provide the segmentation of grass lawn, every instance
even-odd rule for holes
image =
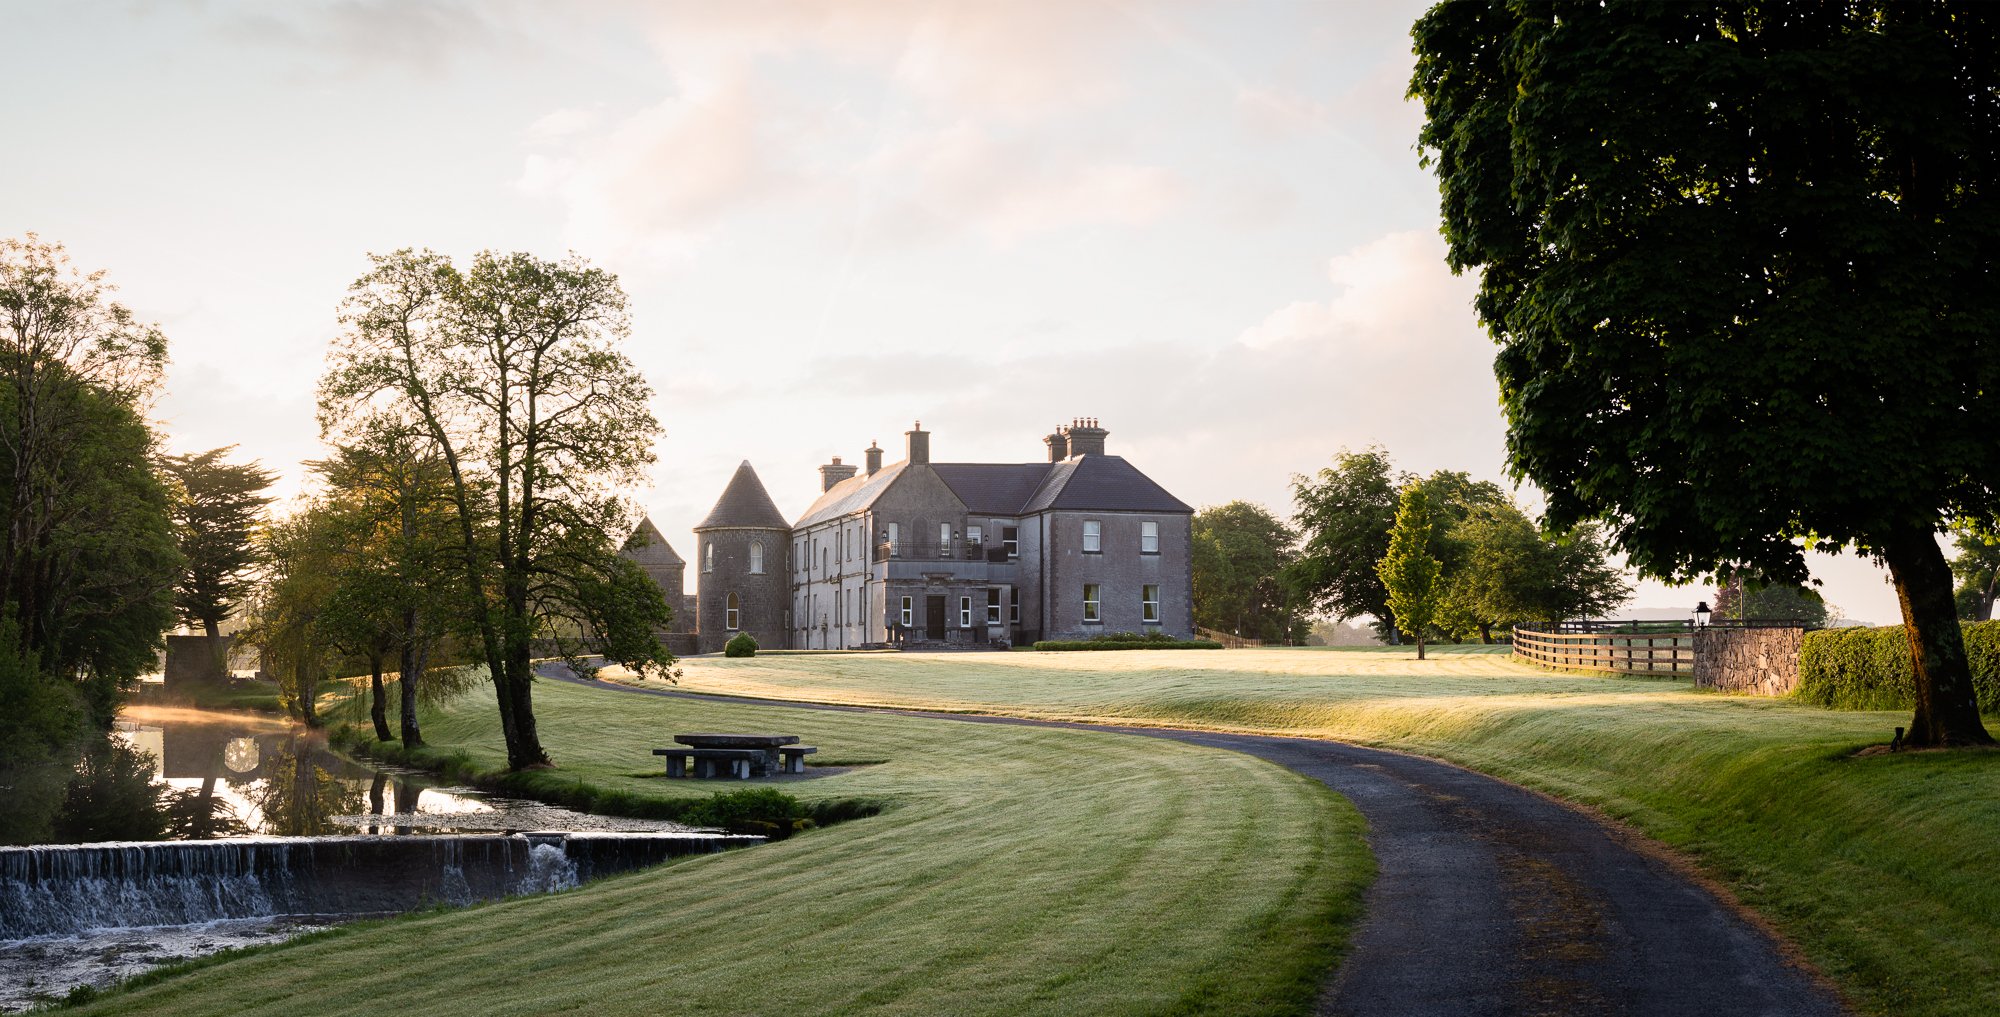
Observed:
[[[1686,681],[1561,676],[1514,663],[1502,648],[1440,647],[1423,663],[1401,648],[787,657],[689,660],[683,688],[744,695],[1315,736],[1411,750],[1453,761],[1600,809],[1685,852],[1800,945],[1867,1012],[1901,1015],[1987,1015],[2000,1009],[2000,751],[1853,757],[1854,749],[1885,742],[1907,713],[1838,713],[1781,701],[1696,693]]]
[[[674,731],[745,730],[796,732],[828,762],[882,761],[783,787],[802,798],[875,798],[886,812],[757,848],[689,859],[570,891],[368,924],[171,975],[86,1005],[84,1013],[432,1015],[748,1013],[1017,1014],[1304,1013],[1341,947],[1372,869],[1357,812],[1319,784],[1242,755],[1121,736],[691,702],[542,682],[535,692],[540,733],[566,779],[643,795],[709,794],[719,785],[662,781],[650,752]],[[425,717],[425,736],[490,768],[504,765],[490,690]]]

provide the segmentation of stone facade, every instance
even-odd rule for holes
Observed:
[[[1048,462],[1004,464],[932,463],[929,434],[919,426],[906,433],[905,460],[883,468],[878,450],[869,449],[867,474],[851,478],[822,467],[824,494],[794,525],[791,548],[792,647],[817,649],[880,646],[1010,645],[1048,638],[1084,638],[1101,633],[1157,631],[1184,638],[1193,634],[1190,544],[1192,510],[1120,458],[1104,453],[1106,432],[1092,419],[1047,437]]]
[[[788,647],[787,629],[790,587],[784,566],[792,529],[773,504],[751,465],[744,461],[709,516],[694,528],[699,579],[697,598],[697,644],[701,652],[719,652],[738,632],[749,632],[762,648],[775,649]]]
[[[1101,633],[1156,631],[1182,638],[1192,636],[1191,509],[1105,447],[1108,433],[1093,420],[1080,420],[1047,437],[1048,461],[1036,463],[932,463],[929,433],[918,425],[906,434],[906,459],[884,466],[878,445],[864,451],[865,472],[836,458],[819,469],[822,496],[794,522],[780,515],[748,462],[742,464],[707,519],[696,527],[697,649],[715,653],[738,631],[750,631],[763,648],[842,649],[887,646],[1001,646],[1048,638],[1084,638]]]
[[[1695,630],[1693,672],[1695,687],[1720,691],[1783,697],[1793,692],[1799,680],[1799,658],[1804,632],[1803,628],[1740,628],[1702,627]]]

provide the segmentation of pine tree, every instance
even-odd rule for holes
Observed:
[[[1397,629],[1416,640],[1418,660],[1425,659],[1425,635],[1441,608],[1445,592],[1440,580],[1441,564],[1430,552],[1432,523],[1429,499],[1421,484],[1411,483],[1403,489],[1395,521],[1390,530],[1388,551],[1376,566],[1388,595],[1387,603]]]

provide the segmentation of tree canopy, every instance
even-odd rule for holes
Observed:
[[[465,613],[473,621],[496,691],[510,767],[546,765],[532,710],[532,655],[537,640],[554,641],[566,654],[592,647],[641,672],[670,666],[672,658],[652,634],[668,613],[656,584],[638,584],[618,557],[613,536],[629,530],[632,512],[621,492],[641,482],[660,428],[649,407],[652,391],[619,346],[629,333],[625,296],[614,276],[575,257],[554,262],[524,254],[479,253],[463,270],[436,253],[405,250],[374,258],[372,269],[352,286],[320,393],[322,430],[338,445],[367,421],[386,415],[409,424],[443,465],[457,530],[454,548]]]
[[[1301,642],[1310,629],[1299,599],[1284,578],[1284,573],[1295,557],[1296,536],[1286,524],[1260,505],[1238,501],[1201,510],[1192,520],[1192,577],[1196,626],[1279,645]]]
[[[1991,439],[2000,420],[2000,288],[1992,285],[2000,236],[1994,172],[2000,156],[2000,16],[1981,4],[1581,3],[1540,4],[1441,3],[1412,29],[1418,61],[1410,92],[1426,107],[1420,146],[1439,180],[1450,267],[1479,274],[1476,309],[1500,346],[1496,361],[1512,468],[1545,491],[1552,524],[1604,519],[1633,566],[1673,582],[1744,566],[1785,583],[1807,579],[1803,548],[1854,548],[1885,560],[1899,592],[1918,676],[1911,740],[1920,745],[1984,742],[1937,531],[1955,517],[1991,517],[2000,500],[2000,443]]]
[[[1436,620],[1444,599],[1445,591],[1440,581],[1441,565],[1431,552],[1434,518],[1429,496],[1423,484],[1410,482],[1402,491],[1396,517],[1389,534],[1389,547],[1376,567],[1387,592],[1388,607],[1397,629],[1415,639],[1418,659],[1425,659],[1425,637]]]
[[[252,536],[271,498],[263,493],[277,477],[254,462],[233,464],[223,458],[235,448],[231,446],[197,453],[161,457],[162,468],[177,484],[172,510],[176,536],[185,563],[175,593],[175,606],[187,624],[200,626],[211,639],[218,637],[220,624],[230,616],[251,587],[258,558]]]

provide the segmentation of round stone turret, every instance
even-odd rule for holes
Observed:
[[[717,652],[739,632],[749,632],[762,649],[787,649],[787,616],[790,594],[786,563],[792,528],[776,507],[748,460],[742,462],[711,512],[694,529],[696,536],[697,606],[700,652]]]

